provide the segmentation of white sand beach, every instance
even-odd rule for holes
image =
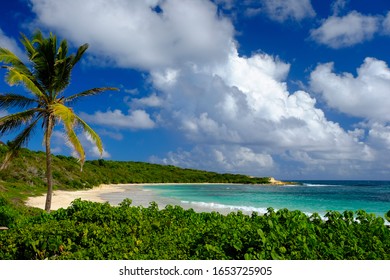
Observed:
[[[166,185],[164,184],[122,184],[104,185],[105,184],[86,190],[71,191],[55,190],[53,194],[51,210],[56,210],[60,208],[66,208],[70,206],[72,201],[79,198],[85,200],[96,202],[107,202],[113,205],[117,205],[122,202],[126,197],[132,200],[132,205],[139,206],[148,207],[151,202],[156,202],[161,210],[163,208],[167,205],[178,205],[186,209],[191,208],[198,212],[207,212],[216,211],[215,208],[204,207],[197,205],[192,205],[180,202],[179,200],[172,199],[159,196],[156,192],[144,188],[144,186],[157,185]],[[26,205],[29,206],[44,209],[46,194],[44,195],[35,197],[31,197],[26,201]],[[218,212],[225,214],[230,213],[229,209],[219,209]],[[171,182],[169,185],[173,185]]]
[[[137,205],[148,206],[150,202],[154,201],[154,197],[152,193],[143,189],[143,185],[137,184],[122,184],[108,185],[102,184],[100,186],[85,190],[71,191],[56,190],[53,192],[52,205],[51,209],[56,210],[60,208],[66,208],[70,205],[72,201],[79,198],[85,200],[96,202],[108,202],[113,205],[117,205],[127,197],[133,200],[133,205]],[[26,205],[44,209],[46,194],[35,197],[31,197],[26,201]]]

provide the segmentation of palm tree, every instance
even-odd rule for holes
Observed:
[[[22,34],[21,41],[25,49],[29,61],[25,63],[10,50],[0,47],[0,61],[7,72],[5,78],[6,82],[11,85],[23,84],[30,96],[13,93],[0,94],[0,109],[19,108],[19,112],[10,114],[0,118],[0,136],[16,130],[21,130],[10,144],[1,169],[5,168],[21,147],[26,146],[34,131],[40,123],[44,131],[44,142],[46,153],[46,166],[47,192],[45,210],[49,212],[51,207],[53,184],[52,176],[51,145],[51,138],[54,127],[58,122],[63,122],[67,139],[77,153],[82,167],[85,160],[85,152],[75,132],[75,127],[81,127],[83,131],[89,135],[96,145],[102,156],[103,150],[102,141],[96,132],[78,116],[74,112],[69,106],[82,97],[95,95],[104,91],[118,89],[109,87],[94,88],[65,97],[64,91],[70,83],[71,73],[73,68],[88,48],[88,44],[81,45],[75,54],[68,55],[68,45],[66,40],[61,41],[58,45],[56,36],[51,33],[49,37],[45,38],[40,31],[36,31],[31,40]]]

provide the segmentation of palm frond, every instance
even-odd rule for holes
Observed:
[[[22,83],[27,89],[40,98],[46,99],[46,97],[44,93],[36,83],[33,77],[22,72],[17,70],[18,69],[8,66],[5,67],[8,69],[8,74],[6,75],[6,79],[9,85],[14,85]]]
[[[38,31],[36,31],[32,37],[32,39],[31,43],[34,44],[43,44],[44,38],[42,33],[39,29]]]
[[[29,71],[26,65],[21,61],[19,57],[14,54],[14,53],[7,49],[0,47],[0,61],[6,64],[9,64],[20,69],[23,69],[23,71],[28,72],[30,72]]]
[[[38,100],[30,98],[28,98],[22,95],[10,93],[6,93],[8,94],[4,94],[0,95],[0,108],[7,109],[13,107],[18,107],[23,109],[33,104],[34,103],[38,102]]]
[[[38,82],[39,81],[43,88],[48,94],[49,100],[53,100],[55,97],[54,95],[56,91],[53,85],[53,82],[55,75],[54,65],[57,52],[57,41],[55,36],[51,33],[49,38],[44,38],[41,32],[39,31],[34,34],[32,42],[35,52],[34,56],[31,58],[32,66],[34,70],[34,76]]]
[[[33,45],[33,42],[31,41],[22,33],[21,36],[21,41],[24,46],[30,60],[33,60],[36,53],[36,51]]]
[[[40,111],[40,110],[36,108],[32,108],[34,109],[31,109],[16,113],[5,116],[0,118],[0,136],[17,129],[24,124],[27,123],[33,119]]]
[[[60,103],[55,103],[50,106],[50,108],[57,119],[59,119],[66,124],[71,124],[73,127],[75,124],[75,120],[76,122],[75,115],[72,109]]]
[[[39,118],[38,118],[30,124],[21,132],[17,135],[15,139],[11,142],[9,151],[7,152],[2,164],[0,168],[0,170],[4,170],[8,166],[10,162],[14,157],[17,153],[20,148],[28,143],[39,120]]]
[[[103,144],[101,139],[99,136],[88,124],[75,114],[75,117],[77,122],[90,137],[95,144],[101,156],[103,155]]]
[[[76,54],[73,58],[72,62],[72,66],[74,66],[81,58],[87,49],[88,49],[89,45],[87,44],[85,44],[81,46],[78,49]]]
[[[74,130],[75,125],[77,120],[76,116],[72,110],[68,107],[64,106],[63,104],[57,103],[51,106],[52,110],[55,117],[60,119],[63,123],[66,131],[66,136],[69,142],[72,146],[77,154],[78,154],[81,166],[81,169],[84,163],[85,159],[85,153],[80,141],[79,140]]]
[[[38,81],[35,79],[33,74],[27,66],[21,61],[19,57],[9,50],[4,48],[0,48],[0,61],[8,65],[2,66],[9,71],[6,76],[6,80],[11,86],[16,84],[23,83],[25,87],[36,95],[42,97],[43,95],[43,91]],[[22,43],[24,44],[29,56],[29,58],[32,62],[34,56],[36,52],[30,41],[22,34]]]
[[[85,160],[85,152],[83,147],[75,132],[73,127],[65,125],[66,132],[66,136],[68,140],[71,144],[77,154],[78,154],[79,158],[80,165],[81,171],[82,171]]]
[[[87,90],[83,92],[72,95],[66,98],[64,98],[64,102],[67,103],[72,102],[76,102],[79,98],[87,96],[91,96],[99,94],[105,91],[119,91],[119,89],[118,88],[110,87],[104,87],[100,88],[95,88]]]

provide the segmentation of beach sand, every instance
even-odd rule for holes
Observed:
[[[226,214],[233,211],[226,209],[218,209],[205,207],[184,203],[178,200],[162,197],[155,192],[144,188],[144,186],[157,185],[165,185],[163,184],[116,184],[114,185],[102,185],[86,190],[71,191],[55,190],[53,194],[51,209],[56,210],[60,208],[66,208],[70,206],[72,201],[79,198],[85,200],[102,203],[107,202],[114,206],[118,205],[120,203],[126,198],[132,199],[132,206],[139,206],[148,207],[151,202],[156,202],[159,208],[162,209],[167,205],[178,205],[185,209],[189,209],[191,208],[198,212],[209,212],[216,211],[222,214]],[[26,201],[26,205],[29,206],[44,209],[46,194],[44,195],[35,197],[31,197]]]

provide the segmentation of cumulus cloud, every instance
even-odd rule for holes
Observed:
[[[368,125],[367,139],[366,142],[373,148],[376,153],[375,155],[376,159],[374,167],[372,166],[374,172],[380,176],[387,176],[390,166],[389,160],[390,154],[390,126],[383,123],[377,122],[373,122]],[[371,168],[368,165],[367,169]]]
[[[277,169],[278,164],[273,157],[282,157],[289,162],[299,162],[306,166],[317,163],[326,168],[333,166],[334,170],[340,161],[372,161],[371,149],[359,140],[356,134],[346,132],[336,123],[327,120],[323,111],[316,107],[316,101],[307,92],[299,91],[290,94],[284,81],[289,70],[289,65],[274,57],[264,54],[256,54],[250,57],[240,57],[234,48],[225,64],[202,68],[195,67],[181,68],[173,80],[164,83],[158,78],[158,88],[169,105],[164,113],[176,122],[176,126],[197,148],[191,151],[179,151],[171,153],[160,161],[187,166],[194,163],[193,159],[208,155],[203,168],[208,167],[208,162],[214,162],[215,166],[229,168],[240,168],[233,154],[238,153],[241,158],[250,165],[258,166],[257,174],[270,167]],[[214,147],[219,144],[226,148],[219,150]],[[258,158],[263,164],[254,162],[253,158]],[[203,142],[213,146],[200,146]],[[234,153],[227,152],[230,148]]]
[[[371,39],[375,33],[379,30],[380,24],[380,18],[377,16],[369,16],[363,15],[355,11],[351,11],[348,15],[342,17],[332,16],[325,20],[319,28],[311,30],[311,38],[320,44],[323,44],[335,49],[352,46]]]
[[[388,34],[389,36],[390,34],[390,12],[388,12],[386,17],[385,18],[383,22],[383,27],[384,33]]]
[[[11,51],[19,57],[23,58],[25,57],[24,53],[19,47],[15,39],[9,37],[5,34],[1,28],[0,29],[0,47],[5,48]]]
[[[249,173],[256,175],[267,175],[279,172],[285,176],[318,172],[341,172],[340,165],[347,166],[343,174],[355,172],[365,163],[373,161],[375,153],[363,140],[359,130],[345,131],[339,124],[329,121],[322,110],[316,107],[316,100],[306,91],[289,92],[286,83],[291,65],[273,56],[258,53],[246,58],[239,55],[233,39],[233,28],[231,22],[218,14],[217,6],[207,0],[192,1],[156,0],[79,1],[73,0],[65,1],[31,0],[37,16],[37,23],[55,30],[76,44],[91,42],[91,50],[94,55],[109,59],[121,67],[140,67],[148,72],[148,81],[154,89],[151,95],[135,99],[127,104],[132,109],[125,113],[117,109],[80,115],[88,122],[115,129],[150,129],[156,127],[157,115],[152,118],[146,110],[152,109],[163,121],[159,125],[169,124],[188,141],[185,146],[192,148],[172,151],[159,158],[153,157],[154,161],[183,166],[222,171]],[[300,20],[315,14],[310,1],[262,1],[267,12],[275,20],[282,21],[289,19]]]
[[[261,0],[262,8],[267,15],[272,19],[281,22],[283,22],[289,19],[300,21],[306,18],[313,18],[316,14],[311,4],[311,0]]]
[[[158,97],[156,93],[154,93],[149,96],[141,98],[136,99],[132,99],[130,103],[128,104],[134,107],[161,107],[164,105],[164,101],[159,97]]]
[[[321,94],[329,106],[338,109],[339,111],[353,116],[365,118],[369,120],[390,121],[389,109],[390,107],[389,90],[390,86],[390,70],[386,62],[372,58],[366,58],[363,64],[358,68],[356,77],[349,73],[344,73],[338,74],[334,72],[334,63],[320,64],[311,74],[311,86],[314,91]]]
[[[169,152],[166,157],[162,158],[152,157],[151,160],[153,162],[174,165],[178,165],[189,168],[195,168],[207,170],[211,170],[238,173],[261,174],[267,176],[270,174],[265,174],[266,171],[270,171],[275,166],[272,157],[268,154],[262,153],[258,153],[247,147],[243,147],[239,145],[198,145],[189,151],[182,150],[180,149],[174,152]]]
[[[148,70],[158,67],[166,67],[193,60],[209,62],[223,58],[225,46],[231,44],[234,29],[230,21],[218,15],[216,6],[209,1],[205,0],[194,1],[190,0],[175,1],[171,0],[164,1],[154,0],[136,0],[132,1],[122,0],[113,1],[105,0],[98,1],[92,0],[79,1],[79,0],[60,1],[46,0],[32,0],[33,10],[37,15],[37,25],[47,26],[59,32],[67,38],[77,44],[90,43],[90,51],[100,60],[104,58],[122,67],[136,67]]]
[[[131,111],[126,115],[121,111],[117,109],[113,110],[108,110],[105,112],[98,111],[91,115],[86,113],[81,113],[80,116],[85,120],[90,123],[96,124],[107,127],[111,128],[132,129],[150,129],[155,127],[155,123],[150,117],[148,113],[143,110],[135,110]]]
[[[387,126],[382,123],[377,122],[373,122],[370,126],[368,133],[370,145],[374,146],[375,147],[379,150],[387,150],[388,154],[390,151],[390,126]]]
[[[321,95],[329,106],[338,110],[343,113],[364,119],[362,122],[355,125],[358,128],[348,133],[358,141],[364,141],[369,153],[370,157],[372,157],[371,164],[367,162],[363,165],[365,170],[370,170],[376,176],[382,176],[387,173],[390,166],[388,162],[390,155],[390,128],[389,124],[390,118],[388,109],[390,105],[389,97],[390,79],[390,70],[386,62],[373,58],[366,58],[363,63],[357,70],[357,75],[355,76],[350,73],[335,73],[333,63],[321,64],[311,73],[311,86],[314,91]]]
[[[336,0],[332,3],[331,7],[333,11],[333,15],[336,16],[340,14],[346,7],[349,1],[350,0]]]
[[[91,155],[93,157],[109,158],[111,157],[110,153],[103,149],[103,153],[101,155],[99,150],[96,146],[95,143],[91,137],[91,136],[85,133],[83,133],[80,137],[80,141],[84,147],[86,151],[86,153]]]

